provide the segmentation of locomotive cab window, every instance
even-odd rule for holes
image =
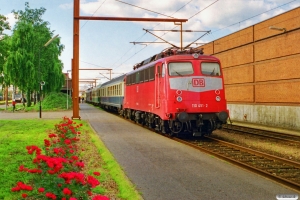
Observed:
[[[169,75],[172,76],[179,76],[190,75],[194,73],[193,66],[192,68],[192,63],[188,62],[181,62],[177,63],[169,63],[168,67]]]
[[[217,63],[203,63],[205,62],[201,63],[201,72],[203,75],[216,76],[220,76],[221,74],[220,65]]]
[[[165,69],[166,71],[165,67],[166,68],[164,63],[162,66],[162,77],[165,77]]]

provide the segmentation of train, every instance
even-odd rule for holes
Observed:
[[[225,95],[223,74],[220,60],[213,56],[204,54],[203,49],[190,48],[182,50],[180,48],[168,48],[133,66],[133,70],[129,72],[93,88],[86,89],[86,102],[105,109],[118,112],[122,117],[132,120],[137,123],[155,130],[155,131],[172,136],[187,135],[194,137],[200,137],[206,135],[210,135],[215,129],[221,129],[223,124],[226,124],[229,116]]]

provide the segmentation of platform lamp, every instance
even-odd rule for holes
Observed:
[[[54,39],[55,39],[60,35],[58,34],[52,38],[39,49],[39,68],[40,80],[39,97],[39,103],[40,101],[39,110],[39,118],[42,118],[42,112],[41,97],[41,93],[43,86],[44,84],[45,86],[45,81],[42,81],[41,79],[41,75],[40,60],[41,49],[44,47],[45,48],[51,43],[52,43]]]

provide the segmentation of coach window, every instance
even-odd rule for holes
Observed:
[[[221,74],[220,65],[217,63],[208,63],[202,62],[201,65],[201,72],[203,75],[216,76],[220,76]]]
[[[119,87],[119,96],[123,95],[122,94],[122,84],[120,82]]]
[[[194,73],[192,65],[192,63],[188,62],[181,62],[177,63],[169,63],[168,69],[169,71],[169,75],[172,76],[179,76],[190,75]]]

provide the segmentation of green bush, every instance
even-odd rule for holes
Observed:
[[[67,97],[68,99],[68,109],[72,108],[72,101],[71,97],[64,93],[54,93],[54,92],[46,95],[45,97],[42,101],[42,109],[45,110],[66,110],[67,108]],[[35,110],[39,110],[39,107],[40,103],[38,102],[34,107]]]

